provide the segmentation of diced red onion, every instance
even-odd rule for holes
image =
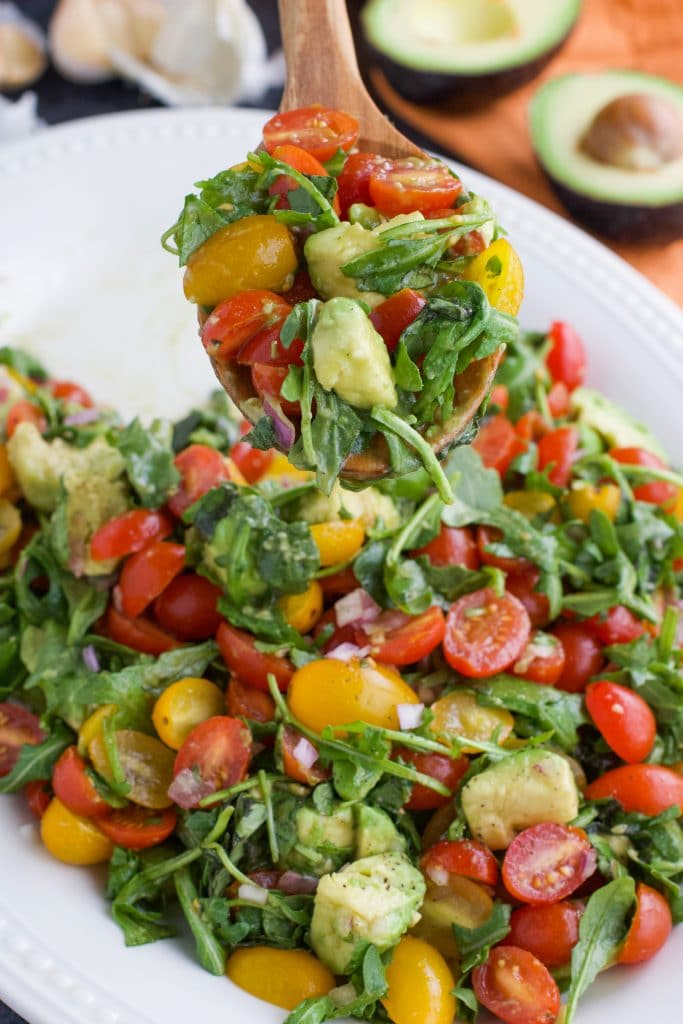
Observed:
[[[319,753],[315,746],[305,737],[301,736],[294,747],[292,753],[297,762],[304,768],[308,769],[312,767],[318,759]]]
[[[268,890],[255,885],[243,883],[238,887],[238,899],[261,906],[265,905],[268,899]]]
[[[369,646],[360,647],[350,642],[344,642],[329,651],[325,654],[325,658],[343,661],[347,662],[354,659],[360,659],[366,657],[370,654],[371,650]]]
[[[363,588],[357,588],[338,600],[334,605],[336,625],[342,627],[346,625],[372,623],[381,613],[381,608]]]
[[[215,791],[213,784],[209,781],[203,779],[191,769],[187,768],[182,770],[176,775],[168,789],[168,796],[179,806],[185,809],[196,808],[201,800]]]
[[[284,413],[278,403],[272,403],[266,398],[263,402],[263,408],[265,413],[270,417],[273,422],[274,428],[280,443],[285,450],[289,450],[294,444],[296,433],[294,426]]]
[[[415,729],[421,724],[424,710],[424,704],[420,703],[403,703],[396,706],[400,729],[405,730]]]
[[[317,889],[319,880],[314,877],[299,874],[293,871],[285,871],[280,877],[277,884],[277,889],[282,892],[288,895],[296,895],[314,893]]]
[[[64,425],[76,427],[86,425],[98,419],[100,415],[99,409],[91,408],[86,408],[67,416],[64,419]]]
[[[92,672],[99,672],[100,668],[100,663],[95,649],[93,645],[86,645],[82,651],[82,659],[87,669]]]
[[[429,879],[437,886],[444,887],[448,885],[449,877],[449,873],[446,869],[435,864],[426,866],[426,873]]]

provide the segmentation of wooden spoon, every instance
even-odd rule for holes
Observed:
[[[394,127],[378,108],[366,90],[358,66],[345,0],[279,0],[280,22],[287,69],[286,82],[280,110],[296,109],[317,103],[353,114],[360,121],[361,133],[358,146],[361,151],[377,152],[392,158],[411,157],[426,158],[426,154]],[[452,414],[430,443],[437,453],[451,446],[467,429],[490,388],[502,355],[500,351],[471,364],[465,372],[456,378],[456,405]],[[388,447],[382,435],[377,434],[367,450],[347,457],[340,476],[357,481],[376,479],[391,475]],[[214,369],[223,387],[239,406],[255,396],[248,369],[234,364],[220,366],[212,359]]]

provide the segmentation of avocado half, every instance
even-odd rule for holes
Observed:
[[[683,139],[683,87],[665,79],[630,70],[610,70],[598,73],[570,74],[554,79],[540,89],[532,101],[530,112],[532,141],[539,161],[557,197],[574,217],[592,230],[615,240],[635,241],[653,237],[669,239],[683,236],[683,153],[660,160],[652,145],[653,136],[642,123],[626,125],[631,141],[640,142],[642,166],[635,168],[608,162],[609,148],[596,157],[595,146],[587,147],[587,140],[594,136],[596,118],[602,113],[603,141],[614,147],[613,130],[624,132],[624,118],[603,120],[606,108],[614,111],[617,99],[632,104],[654,99],[660,116],[663,103],[665,118],[658,117],[658,126],[669,133],[673,127]]]
[[[579,16],[582,0],[424,0],[370,0],[361,11],[361,23],[371,54],[378,60],[391,84],[401,95],[416,102],[456,101],[469,106],[478,105],[515,88],[535,77],[566,40]]]

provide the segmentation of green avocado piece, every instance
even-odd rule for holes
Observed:
[[[296,841],[292,848],[281,859],[281,867],[296,870],[309,875],[321,876],[337,869],[352,858],[354,853],[354,824],[352,808],[339,806],[327,815],[318,812],[313,806],[306,804],[298,809],[295,816]]]
[[[351,491],[336,482],[329,496],[319,492],[304,496],[296,507],[296,518],[312,524],[341,521],[349,518],[360,521],[367,528],[374,528],[380,520],[384,527],[390,530],[397,529],[401,524],[399,512],[393,500],[387,495],[382,494],[377,488],[370,486],[360,491]]]
[[[338,296],[359,299],[372,307],[384,301],[385,296],[375,292],[361,292],[356,285],[356,280],[343,274],[341,267],[379,246],[380,242],[375,234],[358,223],[342,222],[334,227],[313,234],[306,241],[304,251],[311,279],[316,289],[324,299],[331,299]]]
[[[356,806],[356,855],[359,859],[390,852],[403,852],[405,848],[405,840],[398,832],[390,817],[384,810],[367,805],[361,804]]]
[[[640,423],[616,404],[601,394],[589,388],[581,387],[572,392],[570,407],[581,423],[591,428],[603,437],[610,447],[641,447],[655,454],[663,460],[667,461],[666,455],[660,444],[648,427]]]

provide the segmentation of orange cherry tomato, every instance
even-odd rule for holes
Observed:
[[[96,818],[110,811],[110,806],[98,792],[86,770],[86,762],[80,755],[74,745],[64,751],[54,766],[52,780],[52,786],[55,794],[67,808],[75,814],[90,818]]]
[[[607,772],[589,784],[585,792],[586,799],[595,800],[612,797],[618,801],[627,812],[635,812],[654,816],[676,805],[683,814],[683,777],[671,769],[661,765],[649,764],[634,764],[620,766]]]
[[[480,1003],[507,1024],[554,1024],[560,1009],[560,994],[557,984],[543,963],[526,950],[509,945],[499,945],[492,949],[484,965],[476,967],[472,973],[472,982],[475,994]]]
[[[174,750],[179,750],[193,729],[206,720],[220,714],[224,705],[224,695],[220,687],[206,679],[199,677],[185,677],[169,685],[158,698],[152,711],[152,721],[159,737],[163,743]]]
[[[579,924],[585,906],[579,901],[561,901],[553,904],[524,906],[513,909],[510,920],[510,930],[505,942],[528,951],[548,967],[562,966],[570,962],[572,950],[579,938]]]
[[[404,935],[396,947],[386,972],[388,991],[381,1001],[393,1024],[452,1024],[455,1016],[456,1005],[452,990],[456,987],[453,975],[444,958],[432,945],[414,936]]]
[[[671,911],[667,900],[656,890],[642,882],[638,882],[636,888],[636,911],[617,961],[623,964],[639,963],[650,959],[664,946],[672,930],[673,924]]]
[[[319,160],[300,146],[289,144],[285,144],[276,147],[272,152],[272,157],[289,165],[296,171],[309,176],[329,177],[329,173]],[[276,205],[276,209],[289,209],[290,205],[287,196],[288,192],[298,187],[294,179],[283,175],[277,178],[269,188],[269,195],[276,195],[280,197]],[[340,206],[336,193],[331,203],[336,212],[340,213]]]
[[[585,693],[586,707],[596,727],[612,750],[626,763],[637,763],[645,760],[651,752],[656,737],[656,721],[652,711],[644,699],[632,690],[614,682],[606,680],[601,680],[588,684]]]
[[[516,899],[529,904],[544,904],[556,902],[569,896],[595,871],[597,863],[597,853],[582,830],[552,823],[543,823],[526,828],[516,836],[506,850],[502,871],[503,881],[508,892]]]
[[[447,886],[451,875],[464,876],[487,885],[496,886],[498,879],[498,864],[492,852],[483,844],[474,840],[464,840],[442,841],[431,847],[421,859],[421,869],[425,875],[435,886]]]
[[[529,639],[530,623],[525,607],[514,597],[506,592],[501,598],[489,587],[459,598],[450,608],[446,622],[446,632],[443,647],[446,660],[458,672],[471,678],[482,678],[505,670],[519,658]]]
[[[176,827],[177,813],[173,806],[154,811],[138,806],[131,805],[123,808],[111,810],[108,815],[97,820],[98,827],[114,844],[130,850],[142,850],[160,844],[170,836]]]
[[[228,668],[246,683],[268,693],[268,676],[273,674],[281,691],[285,691],[289,685],[295,670],[289,659],[275,654],[267,654],[256,650],[254,638],[248,633],[232,626],[226,622],[222,622],[217,632],[216,639],[223,658]]]
[[[340,148],[347,152],[352,149],[359,135],[360,126],[356,118],[342,111],[315,104],[310,106],[278,113],[266,122],[263,129],[264,146],[269,153],[273,154],[277,147],[288,145],[299,147],[323,163],[332,158]]]
[[[303,1000],[323,996],[335,986],[334,976],[313,954],[303,950],[299,950],[252,946],[235,950],[228,960],[226,974],[233,983],[258,998],[287,1010],[292,1011]]]
[[[19,705],[12,702],[1,702],[0,707],[0,777],[9,774],[17,760],[22,747],[26,745],[38,745],[45,737],[38,718],[33,713]]]
[[[128,618],[133,619],[140,615],[149,605],[185,567],[185,546],[166,541],[156,541],[128,558],[123,567],[118,583],[122,613]]]
[[[454,758],[434,753],[424,753],[399,747],[394,751],[395,755],[415,766],[418,771],[442,783],[454,793],[460,780],[470,766],[467,757]],[[450,803],[452,798],[438,793],[420,784],[414,784],[405,807],[412,811],[432,810]]]
[[[561,418],[568,415],[570,408],[570,395],[569,390],[563,381],[558,381],[553,384],[547,396],[548,407],[553,418]]]
[[[427,158],[410,157],[394,160],[387,160],[375,168],[370,176],[369,189],[373,204],[390,217],[400,214],[418,211],[424,213],[443,207],[451,207],[462,191],[462,183],[442,161]]]
[[[92,539],[90,547],[91,557],[97,561],[116,559],[139,551],[152,542],[164,539],[172,533],[173,528],[171,520],[164,513],[149,509],[134,509],[110,520],[98,529]]]
[[[54,797],[41,818],[40,829],[42,841],[50,853],[57,859],[65,863],[79,866],[92,865],[108,861],[113,851],[112,844],[95,823],[70,811],[60,800]]]

